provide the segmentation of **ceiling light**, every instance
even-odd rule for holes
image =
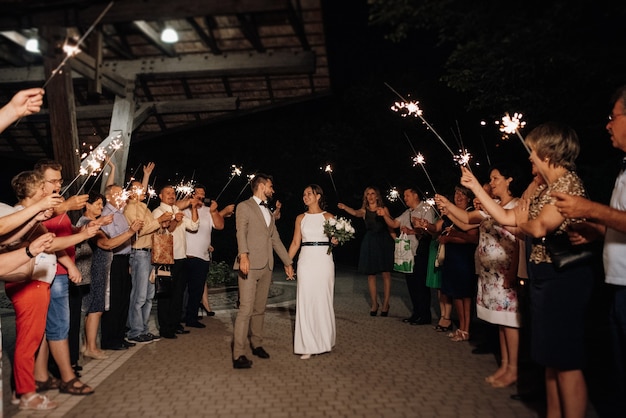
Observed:
[[[37,38],[31,38],[26,41],[25,48],[28,51],[34,53],[40,53],[39,46],[39,42]]]
[[[177,32],[174,29],[170,28],[166,28],[162,31],[161,36],[161,40],[166,43],[176,43],[179,39]]]

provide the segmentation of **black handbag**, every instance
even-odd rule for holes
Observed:
[[[576,245],[572,245],[567,234],[565,233],[554,233],[542,238],[542,242],[549,253],[553,264],[557,270],[561,270],[580,265],[591,261],[593,255],[593,251],[589,244]]]
[[[164,265],[161,265],[156,268],[155,283],[155,293],[157,297],[167,297],[171,296],[173,289],[173,278],[170,271],[168,267]]]

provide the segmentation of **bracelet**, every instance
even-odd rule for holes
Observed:
[[[30,246],[26,246],[25,249],[25,251],[28,257],[30,258],[34,258],[35,256],[30,252],[29,247]]]

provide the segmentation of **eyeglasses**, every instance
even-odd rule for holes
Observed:
[[[62,186],[61,185],[63,184],[64,180],[62,179],[53,179],[51,180],[45,180],[45,181],[54,185]]]
[[[625,114],[620,114],[616,115],[612,114],[609,114],[608,117],[609,122],[611,122],[615,121],[618,117],[622,116],[626,116]]]

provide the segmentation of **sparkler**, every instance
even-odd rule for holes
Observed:
[[[52,79],[57,75],[70,57],[77,55],[80,51],[80,46],[85,39],[90,34],[100,21],[113,5],[115,1],[111,1],[82,36],[78,40],[75,46],[65,45],[64,44],[63,49],[66,55],[59,65],[52,71],[50,76],[45,82],[42,88],[45,88]]]
[[[233,164],[232,166],[231,164],[231,175],[228,181],[218,195],[215,200],[217,201],[225,190],[232,181],[235,176],[240,176],[242,172],[242,168],[237,166]]]
[[[329,174],[330,179],[334,190],[337,197],[339,200],[339,198],[337,190],[332,174],[333,170],[331,164],[328,164],[323,168],[325,172]]]
[[[520,132],[519,129],[524,127],[526,125],[526,121],[522,121],[523,114],[515,112],[512,118],[507,112],[503,117],[500,126],[500,131],[503,132],[503,138],[509,138],[507,136],[515,133],[524,147],[529,156],[531,155],[531,151]],[[537,168],[540,174],[544,180],[546,184],[549,184],[548,178],[544,172],[538,167]],[[496,121],[495,123],[497,124],[500,122]]]
[[[185,199],[194,192],[195,181],[191,180],[185,183],[182,179],[179,184],[175,186],[176,195],[176,199],[178,200]]]
[[[148,195],[148,199],[146,205],[147,206],[149,205],[151,197],[152,198],[156,198],[157,194],[155,189],[154,187],[156,180],[156,175],[153,180],[153,184],[150,186],[148,186],[147,195]]]
[[[256,177],[256,173],[254,173],[246,175],[247,179],[247,181],[245,185],[244,185],[235,199],[235,203],[236,202],[245,190],[251,183],[254,178]]]
[[[386,196],[388,200],[392,201],[393,202],[397,201],[400,197],[400,194],[396,187],[391,187],[388,191]]]
[[[115,152],[123,146],[123,145],[120,139],[121,134],[117,134],[116,136],[112,136],[110,142],[106,145],[102,145],[91,151],[83,158],[79,172],[71,182],[59,194],[64,195],[69,189],[80,177],[88,175],[95,175],[99,173],[94,181],[97,181],[102,173],[102,167],[101,163],[107,158],[107,148],[114,150],[109,157],[114,155]],[[87,181],[85,181],[78,190],[77,194],[83,189]]]
[[[413,166],[420,165],[424,172],[434,192],[434,193],[438,194],[435,187],[425,167],[425,160],[424,156],[420,153],[419,153],[414,157],[412,158],[414,163],[413,162]]]
[[[495,123],[500,125],[500,131],[504,133],[503,138],[508,138],[508,135],[515,134],[517,135],[525,149],[530,156],[531,151],[520,132],[519,129],[524,127],[526,124],[526,122],[522,120],[523,115],[520,113],[514,113],[513,118],[507,113],[505,113],[500,122],[496,121]]]
[[[408,101],[388,84],[383,83],[403,101],[401,102],[396,102],[390,109],[399,113],[404,117],[411,116],[415,116],[419,117],[424,124],[430,129],[437,138],[453,157],[455,157],[454,153],[443,139],[439,134],[430,124],[423,116],[423,112],[420,108],[417,101]]]

